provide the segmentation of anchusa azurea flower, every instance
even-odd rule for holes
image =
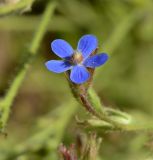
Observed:
[[[80,39],[76,50],[73,49],[70,44],[65,41],[66,40],[58,39],[54,40],[51,44],[52,51],[58,56],[63,59],[61,60],[51,60],[46,62],[45,64],[48,70],[57,73],[61,73],[70,70],[70,79],[73,83],[80,84],[81,84],[87,81],[90,77],[89,67],[93,69],[102,65],[108,60],[108,55],[105,53],[98,54],[94,55],[92,54],[98,47],[98,43],[97,38],[93,35],[85,35],[80,38]]]

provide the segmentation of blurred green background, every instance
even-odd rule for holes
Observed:
[[[76,124],[75,115],[81,118],[88,116],[85,110],[76,101],[72,96],[67,82],[63,74],[58,75],[50,72],[45,68],[44,63],[48,60],[57,58],[51,51],[50,46],[50,42],[55,39],[59,38],[67,40],[76,49],[78,39],[85,34],[92,34],[96,35],[99,41],[99,52],[107,52],[110,56],[109,61],[102,67],[97,69],[95,74],[93,86],[103,102],[106,106],[110,106],[127,112],[138,119],[137,123],[149,122],[153,121],[153,45],[153,0],[58,0],[54,13],[48,26],[43,41],[39,44],[38,54],[32,62],[18,93],[12,105],[9,120],[5,132],[8,136],[0,135],[0,160],[57,160],[59,155],[57,147],[63,142],[67,146],[76,142],[76,136],[79,134],[89,134],[83,127]],[[26,1],[25,6],[3,13],[3,8],[21,3],[22,0],[16,1],[11,0],[7,1],[0,1],[0,94],[2,99],[10,86],[21,64],[26,62],[27,51],[36,30],[39,24],[42,20],[42,15],[48,2],[45,0]],[[153,145],[152,132],[109,132],[98,132],[99,136],[103,138],[97,159],[102,160],[153,160]]]

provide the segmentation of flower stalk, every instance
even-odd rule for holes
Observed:
[[[97,122],[99,123],[101,121],[102,124],[104,124],[104,122],[107,122],[109,126],[109,129],[111,126],[111,129],[123,130],[125,126],[131,122],[131,116],[123,112],[113,109],[105,107],[102,105],[99,98],[95,92],[92,87],[92,81],[94,73],[91,77],[86,83],[80,85],[73,83],[68,79],[69,75],[69,72],[66,72],[67,77],[72,93],[79,103],[81,103],[84,108],[93,116],[98,120],[101,120]],[[87,124],[94,124],[91,119],[91,121]],[[93,73],[95,72],[93,71],[92,71]],[[93,121],[95,121],[94,119]]]

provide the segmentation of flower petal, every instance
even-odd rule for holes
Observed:
[[[104,64],[108,59],[108,55],[106,53],[103,53],[99,54],[89,57],[85,60],[83,64],[87,67],[93,68],[98,67]]]
[[[72,68],[72,66],[68,61],[56,60],[49,60],[51,61],[47,61],[45,64],[48,70],[56,73],[60,73],[68,70]]]
[[[58,56],[62,58],[66,58],[71,56],[73,53],[74,52],[73,49],[69,43],[64,40],[60,39],[56,39],[58,40],[54,40],[51,44],[52,51]]]
[[[82,53],[83,57],[86,58],[98,47],[98,43],[97,38],[93,35],[84,35],[86,36],[82,36],[78,43],[78,45],[77,50]]]
[[[80,65],[75,65],[77,66],[74,66],[71,72],[70,77],[70,78],[72,81],[73,82],[77,84],[80,84],[85,82],[89,79],[90,75],[90,74],[85,67]]]

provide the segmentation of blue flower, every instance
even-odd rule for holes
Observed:
[[[88,70],[88,68],[93,68],[93,69],[102,65],[108,60],[108,55],[105,53],[103,53],[95,55],[91,55],[98,47],[98,43],[97,38],[93,35],[84,35],[79,41],[78,43],[77,50],[73,50],[73,49],[70,44],[65,41],[66,40],[58,39],[54,40],[51,44],[52,51],[58,56],[64,60],[51,60],[46,62],[45,64],[48,70],[57,73],[61,73],[66,71],[71,70],[70,75],[70,79],[73,83],[80,84],[81,84],[87,81],[90,77],[90,73]]]

